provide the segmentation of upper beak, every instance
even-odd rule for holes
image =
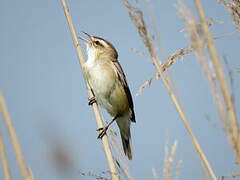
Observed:
[[[87,33],[82,31],[84,34],[88,36],[89,40],[85,39],[81,37],[78,37],[79,39],[84,41],[84,42],[88,44],[92,44],[93,40],[92,42],[92,36]]]

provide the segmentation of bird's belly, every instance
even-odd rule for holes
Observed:
[[[106,96],[110,93],[112,88],[114,87],[115,81],[114,73],[110,70],[107,70],[104,68],[98,66],[89,70],[89,74],[88,79],[89,83],[95,94],[95,95],[100,96]]]
[[[109,100],[109,98],[115,85],[116,79],[114,71],[107,67],[99,65],[97,65],[93,67],[87,69],[87,76],[89,84],[93,91],[98,104],[102,106],[113,116],[114,116],[113,108]]]
[[[103,67],[99,65],[95,66],[90,69],[88,69],[88,73],[87,78],[88,76],[88,81],[94,93],[97,103],[105,108],[111,116],[114,116],[123,114],[126,110],[128,106],[127,99],[124,91],[121,85],[116,76],[116,74],[113,69],[110,68],[112,67]]]

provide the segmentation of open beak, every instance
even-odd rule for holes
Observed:
[[[84,41],[85,43],[89,44],[89,45],[93,43],[92,38],[92,36],[87,33],[82,31],[89,39],[90,40],[85,39],[81,37],[78,37],[79,39]]]

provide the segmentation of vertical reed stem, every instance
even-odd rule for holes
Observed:
[[[65,0],[62,0],[62,5],[64,9],[64,10],[72,37],[77,53],[79,61],[81,68],[82,68],[85,62],[82,50],[78,40],[74,26]],[[111,174],[112,178],[112,180],[119,180],[118,172],[117,171],[112,154],[109,142],[107,135],[106,135],[102,138],[102,142],[107,160]],[[102,117],[97,104],[95,102],[92,107],[93,107],[93,109],[98,128],[100,128],[104,126],[103,122]],[[85,82],[87,87],[89,98],[93,97],[93,95],[88,83],[86,80],[85,76],[84,75]]]
[[[236,114],[234,108],[228,88],[226,79],[220,62],[218,56],[214,43],[213,39],[209,30],[205,16],[200,0],[195,0],[195,2],[201,21],[201,25],[206,37],[209,50],[213,63],[215,67],[220,86],[224,101],[227,107],[227,112],[231,123],[232,137],[234,149],[236,153],[239,162],[240,160],[240,142],[238,124]]]
[[[142,11],[138,8],[133,6],[128,0],[122,0],[125,6],[128,11],[129,15],[135,26],[138,31],[139,34],[148,51],[153,63],[159,74],[161,78],[163,83],[167,90],[175,106],[175,107],[179,114],[191,138],[194,145],[194,147],[197,153],[201,158],[206,167],[207,168],[210,175],[213,180],[217,180],[213,170],[210,165],[196,138],[189,124],[186,116],[183,110],[183,108],[178,100],[176,95],[174,93],[173,88],[170,86],[169,82],[165,76],[163,72],[163,68],[160,63],[157,57],[157,55],[153,47],[153,45],[152,40],[148,37],[150,37],[147,30],[146,24],[144,20]]]
[[[5,122],[7,128],[10,135],[11,141],[13,145],[16,155],[17,161],[19,165],[21,171],[22,177],[25,180],[28,178],[28,169],[25,163],[23,155],[18,139],[14,128],[11,122],[9,114],[2,94],[0,91],[0,108],[2,112],[3,118]]]
[[[2,137],[1,132],[0,133],[0,155],[3,169],[5,180],[11,180],[11,178],[8,164],[7,159],[5,148]]]

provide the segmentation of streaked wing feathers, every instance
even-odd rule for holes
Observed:
[[[130,108],[132,112],[131,119],[132,122],[136,122],[135,117],[133,106],[134,106],[133,103],[133,102],[132,98],[131,93],[128,86],[125,75],[123,71],[121,66],[117,60],[113,60],[115,61],[112,61],[117,72],[118,78],[122,85],[127,96],[128,101],[129,105]]]

